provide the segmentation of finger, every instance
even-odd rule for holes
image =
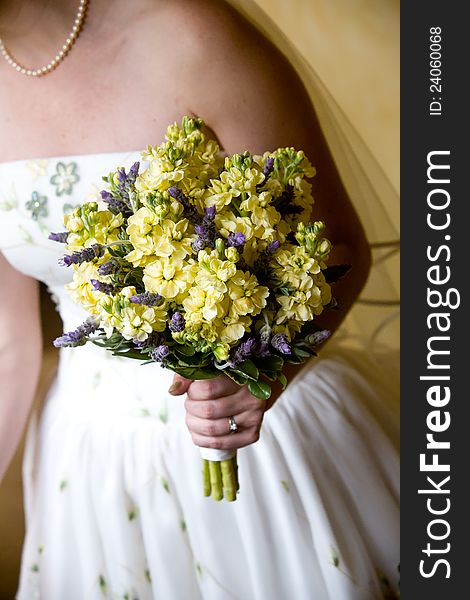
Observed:
[[[225,418],[251,410],[256,410],[265,411],[265,401],[259,399],[248,393],[243,393],[245,390],[240,390],[235,394],[214,400],[208,400],[204,401],[192,399],[190,388],[185,404],[185,408],[188,414],[204,419],[213,420]]]
[[[169,393],[176,396],[186,393],[188,389],[193,381],[185,378],[180,375],[176,374],[175,373],[172,384],[168,390]]]
[[[190,432],[207,437],[212,437],[225,436],[230,433],[228,417],[215,420],[209,420],[197,417],[187,413],[186,416],[186,424]],[[261,425],[263,414],[261,411],[248,411],[235,415],[235,421],[240,431],[251,429],[257,430]]]
[[[206,448],[221,449],[225,450],[236,449],[244,447],[254,443],[259,440],[259,431],[251,430],[239,431],[235,434],[231,434],[224,436],[212,437],[204,436],[194,433],[191,434],[192,439],[194,444],[200,447]]]
[[[192,382],[188,392],[189,397],[193,400],[210,400],[215,399],[233,394],[240,390],[241,386],[234,382],[234,381],[223,375],[212,379],[201,380]]]

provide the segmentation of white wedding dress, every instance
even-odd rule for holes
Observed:
[[[39,419],[30,425],[24,464],[24,478],[27,526],[18,599],[23,600],[96,600],[104,598],[126,600],[363,600],[393,597],[399,577],[397,411],[397,382],[394,366],[333,339],[316,359],[306,366],[265,417],[260,441],[238,452],[241,490],[235,503],[217,502],[202,496],[199,448],[194,447],[184,421],[183,397],[171,397],[167,392],[173,374],[157,366],[114,357],[92,345],[61,351],[59,369]],[[119,165],[128,166],[138,158],[138,153],[107,153],[0,164],[0,250],[16,269],[46,283],[55,300],[67,332],[82,322],[87,315],[70,300],[63,286],[71,277],[71,270],[57,264],[64,247],[47,239],[49,231],[63,231],[63,213],[98,194],[102,175]]]

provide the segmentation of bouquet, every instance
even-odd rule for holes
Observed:
[[[99,202],[86,202],[64,217],[66,232],[50,234],[50,239],[66,244],[67,252],[60,264],[74,269],[73,280],[67,287],[72,299],[91,315],[85,323],[54,341],[57,347],[75,347],[90,341],[119,356],[157,363],[192,381],[226,375],[260,399],[269,399],[272,382],[278,380],[285,387],[284,363],[301,363],[315,355],[315,346],[325,340],[330,333],[316,326],[315,319],[326,307],[334,306],[330,285],[345,269],[326,266],[331,244],[324,236],[325,223],[319,221],[309,224],[313,202],[310,182],[306,181],[316,173],[303,152],[284,147],[262,155],[238,154],[223,157],[216,142],[205,138],[202,120],[184,117],[181,124],[169,125],[164,143],[142,152],[145,168],[136,162],[127,173],[121,166],[103,178],[107,185]],[[204,494],[219,499],[235,500],[238,487],[236,452],[202,449]]]

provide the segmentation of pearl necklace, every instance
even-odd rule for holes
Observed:
[[[88,6],[90,0],[80,0],[78,9],[72,29],[68,35],[62,48],[48,64],[42,67],[35,69],[30,69],[25,67],[16,61],[6,47],[0,36],[0,52],[8,64],[18,72],[24,75],[34,77],[40,77],[48,74],[56,69],[66,57],[77,39],[82,29]]]

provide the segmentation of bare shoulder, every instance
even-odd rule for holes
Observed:
[[[308,141],[303,134],[307,122],[310,133],[315,126],[315,119],[310,100],[300,79],[292,66],[277,48],[229,4],[221,0],[178,0],[159,3],[162,17],[171,31],[173,59],[179,62],[179,84],[181,90],[189,100],[191,112],[203,116],[213,130],[217,132],[222,142],[226,142],[230,136],[230,150],[236,149],[240,145],[256,151],[275,145],[293,145],[304,147]],[[233,128],[233,123],[238,123],[237,129]]]
[[[179,41],[195,44],[196,50],[198,43],[202,42],[201,50],[207,47],[207,43],[215,43],[220,46],[224,44],[247,38],[254,30],[247,21],[225,0],[159,0],[154,4],[156,11],[172,28],[172,32],[178,34],[184,34],[184,39]]]
[[[274,45],[269,42],[259,31],[227,2],[223,0],[168,0],[161,3],[160,8],[169,26],[173,40],[172,49],[178,46],[184,52],[187,62],[193,66],[197,63],[206,74],[229,67],[235,70],[238,66],[239,73],[264,73],[266,78],[271,74],[295,78],[295,71]],[[229,77],[230,73],[225,72],[225,76]]]

